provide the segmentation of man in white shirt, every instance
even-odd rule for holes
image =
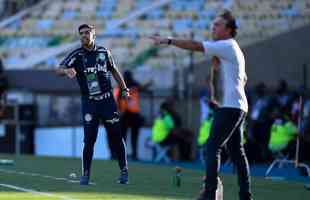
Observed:
[[[206,179],[205,188],[197,200],[213,200],[218,199],[216,192],[217,188],[221,148],[226,144],[233,162],[237,168],[238,176],[238,181],[240,189],[239,194],[240,200],[251,200],[252,196],[250,188],[250,175],[248,162],[245,153],[242,141],[243,130],[243,126],[248,109],[248,104],[244,89],[247,78],[245,70],[245,61],[243,53],[235,39],[237,26],[236,25],[235,19],[229,11],[226,10],[215,18],[212,28],[212,35],[213,41],[208,41],[200,42],[189,40],[178,39],[169,37],[165,38],[157,36],[150,37],[157,45],[161,44],[172,45],[184,49],[203,52],[207,55],[219,59],[219,67],[223,88],[223,99],[221,103],[217,103],[215,99],[211,96],[211,103],[219,105],[216,111],[209,138],[206,144]]]

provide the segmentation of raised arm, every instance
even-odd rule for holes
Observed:
[[[74,78],[76,75],[76,69],[75,71],[74,67],[76,64],[77,59],[76,58],[77,53],[78,55],[79,50],[75,50],[68,55],[60,62],[59,66],[55,71],[57,75],[65,76],[63,75],[65,75],[69,77],[70,78]]]
[[[73,78],[76,76],[76,72],[74,68],[68,68],[60,67],[55,70],[56,74],[62,76],[66,75],[68,77],[72,79]]]
[[[65,68],[61,66],[59,66],[59,67],[55,69],[55,73],[58,75],[62,76],[66,75],[65,70]]]
[[[182,49],[185,49],[195,51],[204,52],[204,48],[202,42],[195,41],[191,40],[179,39],[168,37],[167,38],[163,37],[155,36],[151,36],[150,39],[152,39],[155,43],[157,45],[164,44],[168,45],[172,45]]]

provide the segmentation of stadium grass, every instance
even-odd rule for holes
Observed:
[[[6,173],[0,170],[0,183],[52,194],[54,196],[47,196],[14,190],[6,187],[0,186],[0,200],[52,200],[56,199],[87,200],[150,200],[180,200],[195,199],[199,193],[199,189],[203,172],[198,170],[183,169],[182,178],[182,183],[180,189],[173,184],[174,167],[170,166],[163,166],[139,163],[129,163],[130,171],[130,185],[120,185],[115,182],[116,178],[119,174],[117,162],[111,161],[95,160],[93,164],[91,180],[96,185],[84,186],[80,186],[79,183],[73,183],[63,180],[56,180],[45,177],[41,177],[44,175],[55,177],[69,178],[70,173],[80,174],[80,168],[81,162],[79,159],[48,157],[22,156],[14,157],[16,156],[0,154],[0,159],[11,159],[15,160],[14,165],[0,165],[0,169],[5,170],[41,174],[42,176],[31,176],[28,174]],[[310,200],[310,191],[305,190],[303,183],[267,180],[262,178],[252,178],[253,190],[255,200],[290,200],[294,199],[299,200]],[[233,200],[238,199],[238,189],[236,183],[236,177],[233,175],[223,175],[224,191],[224,200]]]

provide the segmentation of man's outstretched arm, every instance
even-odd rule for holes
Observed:
[[[63,75],[65,75],[72,79],[73,78],[76,76],[76,72],[74,68],[68,68],[60,67],[55,70],[55,71],[57,75],[65,76]]]
[[[58,75],[62,76],[66,75],[65,70],[65,68],[61,67],[59,67],[55,69],[55,73]]]
[[[195,51],[204,52],[204,48],[202,42],[195,41],[191,40],[179,39],[167,37],[168,38],[157,36],[151,36],[150,39],[152,39],[155,43],[157,45],[163,44],[176,46],[177,47],[183,49]]]

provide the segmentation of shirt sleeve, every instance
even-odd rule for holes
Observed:
[[[77,55],[79,54],[75,51],[72,52],[68,55],[60,62],[59,66],[63,68],[71,68],[75,66],[77,59]]]
[[[107,70],[110,71],[114,68],[115,68],[115,65],[114,60],[110,51],[111,50],[107,50]]]
[[[231,56],[232,45],[226,41],[204,41],[203,43],[204,51],[206,55],[211,57],[216,56],[220,58],[229,59]]]

